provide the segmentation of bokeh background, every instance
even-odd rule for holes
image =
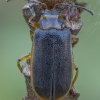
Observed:
[[[29,35],[29,29],[23,17],[21,9],[27,2],[23,0],[12,0],[12,1],[8,3],[4,0],[0,0],[0,100],[19,100],[23,99],[21,98],[26,95],[26,89],[24,77],[19,71],[17,67],[17,62],[16,64],[17,59],[23,55],[28,54],[31,50],[31,41]],[[79,43],[75,46],[74,50],[75,62],[79,68],[79,76],[77,82],[75,83],[75,87],[80,91],[81,95],[78,100],[100,100],[100,0],[78,0],[79,2],[83,1],[88,3],[87,8],[88,8],[94,12],[94,16],[91,16],[88,12],[84,11],[81,15],[81,20],[83,21],[84,25],[81,30],[78,36],[80,39]]]

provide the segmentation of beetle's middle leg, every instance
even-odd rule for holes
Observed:
[[[79,39],[77,36],[73,35],[71,35],[72,43],[72,47],[74,47],[74,45],[78,43]]]
[[[77,70],[76,71],[76,73],[71,85],[71,88],[69,92],[74,95],[75,95],[74,83],[76,82],[78,75],[78,68],[75,64],[74,62],[73,67],[73,69]]]
[[[78,76],[78,72],[79,72],[78,68],[75,64],[74,62],[73,67],[76,71],[76,73],[74,78],[72,82],[72,87],[73,87],[75,82],[76,82]]]
[[[73,71],[76,70],[76,73],[72,81],[71,88],[69,92],[74,95],[75,95],[74,86],[75,81],[76,82],[78,75],[78,71],[79,73],[78,68],[74,62],[74,58],[73,51],[71,51],[72,57],[72,69]]]
[[[21,73],[22,73],[22,69],[20,63],[21,61],[30,59],[31,58],[31,54],[26,55],[24,56],[19,59],[18,58],[17,65],[18,67]]]
[[[73,87],[75,82],[76,82],[78,75],[78,68],[74,62],[74,57],[72,49],[71,51],[72,63],[72,69],[73,71],[76,70],[76,73],[74,78],[73,78],[71,87]]]

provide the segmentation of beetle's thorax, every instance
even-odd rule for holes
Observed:
[[[54,10],[46,10],[41,17],[39,21],[40,27],[41,29],[46,30],[54,28],[57,29],[61,29],[68,28],[72,30],[80,30],[80,29],[82,26],[82,22],[80,20],[76,21],[70,20],[68,19],[68,15],[65,16],[65,15],[58,10],[54,9],[56,10],[52,9]]]

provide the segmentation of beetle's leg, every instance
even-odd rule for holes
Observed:
[[[36,30],[30,30],[30,37],[33,42],[33,35],[35,31]]]
[[[75,64],[74,62],[73,67],[76,71],[76,73],[74,78],[72,82],[72,87],[73,87],[75,82],[76,82],[78,76],[78,72],[79,72],[78,68]]]
[[[77,80],[78,74],[78,68],[74,62],[74,57],[72,49],[71,50],[72,62],[72,69],[73,71],[76,70],[76,73],[74,79],[73,79],[71,87],[73,87],[76,80]]]
[[[17,64],[18,67],[21,73],[22,73],[22,69],[20,63],[21,61],[30,59],[31,58],[31,54],[27,54],[29,55],[26,55],[18,59]]]
[[[71,49],[72,59],[72,71],[76,70],[76,73],[72,81],[71,87],[69,91],[71,94],[75,95],[74,86],[75,81],[76,82],[78,75],[78,68],[75,64],[74,62],[74,58],[73,51]]]
[[[76,71],[76,73],[71,85],[71,88],[69,92],[74,95],[75,95],[74,86],[75,81],[76,82],[78,75],[78,68],[75,64],[74,62],[73,67],[73,69],[77,70]]]
[[[72,47],[74,47],[74,45],[78,43],[79,39],[77,36],[73,35],[71,35],[72,43]]]
[[[31,18],[30,18],[28,23],[30,27],[31,26],[35,28],[40,28],[40,24],[38,22],[34,21],[33,22]]]

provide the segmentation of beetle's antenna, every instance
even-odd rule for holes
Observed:
[[[12,1],[10,0],[6,0],[6,2]]]
[[[83,9],[87,11],[92,15],[94,15],[94,13],[88,9],[84,7],[72,4],[73,5],[69,4],[68,5],[68,6],[75,7],[80,8],[78,9]]]
[[[72,4],[68,4],[60,3],[61,6],[61,4],[66,7],[67,7],[67,6],[79,8],[79,9],[83,9],[87,11],[92,15],[94,15],[93,12],[88,9],[84,7]],[[60,4],[55,4],[54,8],[55,7],[59,5]]]

